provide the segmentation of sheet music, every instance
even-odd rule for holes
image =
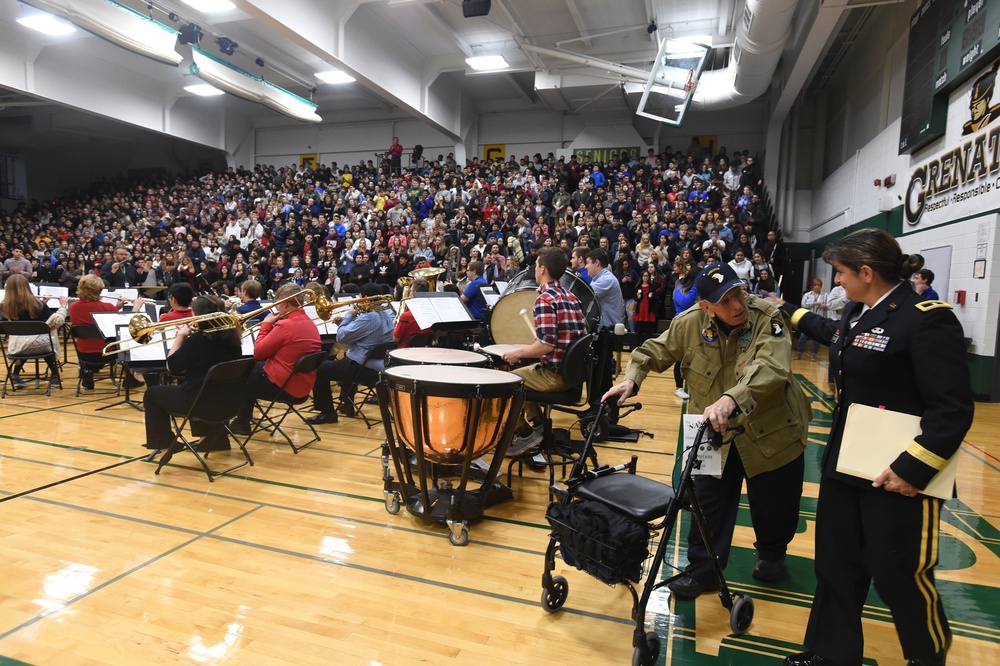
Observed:
[[[434,323],[464,321],[472,321],[473,319],[464,305],[458,297],[453,298],[414,298],[407,301],[408,309],[412,312],[419,329],[429,329]]]
[[[485,299],[488,308],[492,308],[501,298],[500,294],[495,293],[483,290],[482,293]]]
[[[241,349],[243,357],[252,357],[254,353],[254,349],[256,337],[256,331],[251,331],[249,335],[244,335],[241,339]]]
[[[509,283],[505,281],[495,280],[492,284],[495,288],[499,294],[504,294],[503,293],[507,288]]]
[[[127,327],[119,327],[118,332],[118,339],[132,345],[127,347],[123,346],[129,353],[129,362],[148,362],[165,361],[167,356],[167,347],[165,342],[164,331],[155,331],[151,339],[155,342],[145,345],[140,345],[133,341],[128,331]]]
[[[122,289],[106,290],[103,294],[103,298],[111,298],[115,302],[120,299],[129,302],[134,301],[138,296],[138,289],[134,288],[120,288]]]
[[[91,317],[100,330],[102,335],[107,339],[113,339],[117,337],[116,329],[120,326],[128,327],[129,321],[133,315],[124,313],[95,312],[91,313]]]
[[[58,298],[64,296],[69,297],[69,287],[43,285],[39,285],[39,296],[48,297],[51,299],[56,299],[57,306],[58,308]]]

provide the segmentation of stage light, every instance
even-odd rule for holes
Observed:
[[[203,34],[198,26],[192,23],[181,27],[178,31],[178,40],[182,45],[189,44],[196,45],[201,41]]]
[[[355,78],[339,70],[334,69],[332,70],[314,73],[316,77],[325,83],[330,84],[344,84],[354,82]]]
[[[209,84],[196,84],[192,85],[184,86],[184,90],[198,96],[217,96],[226,94],[223,91]]]
[[[238,47],[236,42],[225,37],[221,37],[216,40],[218,46],[221,53],[228,56],[232,56]]]
[[[17,22],[24,26],[50,36],[60,36],[67,35],[77,30],[70,22],[47,13],[37,13],[26,16],[18,17]]]

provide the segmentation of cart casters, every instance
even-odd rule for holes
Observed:
[[[401,499],[399,492],[389,491],[384,491],[385,501],[385,510],[391,515],[396,515],[400,511]]]
[[[646,632],[643,644],[634,648],[632,663],[633,666],[651,666],[656,663],[660,652],[660,641],[658,635],[654,632]]]
[[[598,442],[605,442],[609,433],[611,425],[610,421],[607,417],[603,416],[595,420],[593,416],[582,417],[580,424],[580,428],[581,434],[586,440],[590,435],[592,429],[594,432],[593,441]]]
[[[456,521],[446,520],[449,529],[449,533],[448,537],[451,544],[455,546],[464,546],[468,543],[469,537],[469,530],[465,521]]]
[[[753,599],[749,596],[738,594],[733,594],[734,602],[730,612],[730,627],[735,635],[741,635],[745,633],[751,625],[754,614],[754,606]]]
[[[568,596],[568,583],[565,577],[561,576],[555,576],[551,578],[551,584],[543,588],[541,599],[541,603],[544,609],[550,613],[554,613],[560,610],[563,606]]]

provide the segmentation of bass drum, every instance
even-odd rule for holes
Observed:
[[[531,344],[535,339],[533,320],[533,309],[537,294],[538,285],[534,278],[534,269],[530,267],[521,271],[513,277],[497,302],[487,311],[486,324],[490,338],[494,344]],[[581,301],[587,333],[594,332],[599,329],[601,317],[601,307],[591,287],[575,272],[567,269],[560,281],[561,285],[576,296]],[[525,310],[525,315],[521,315],[521,310]]]

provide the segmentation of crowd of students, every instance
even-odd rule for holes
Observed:
[[[608,252],[631,318],[646,326],[673,315],[674,261],[679,260],[690,268],[719,260],[731,262],[751,286],[772,292],[785,260],[783,243],[770,226],[761,200],[763,181],[759,167],[746,150],[729,155],[723,147],[714,156],[694,142],[686,153],[670,150],[597,163],[588,158],[541,156],[458,165],[451,155],[398,173],[367,164],[309,168],[258,166],[196,176],[101,180],[86,193],[1,211],[3,275],[22,274],[31,281],[65,285],[74,296],[81,277],[93,272],[110,287],[164,287],[186,282],[196,292],[231,296],[246,279],[259,281],[263,295],[287,283],[321,282],[337,294],[351,284],[377,283],[391,285],[415,268],[435,265],[447,269],[439,283],[467,287],[470,263],[481,261],[486,282],[509,278],[533,262],[544,246],[603,248]]]

